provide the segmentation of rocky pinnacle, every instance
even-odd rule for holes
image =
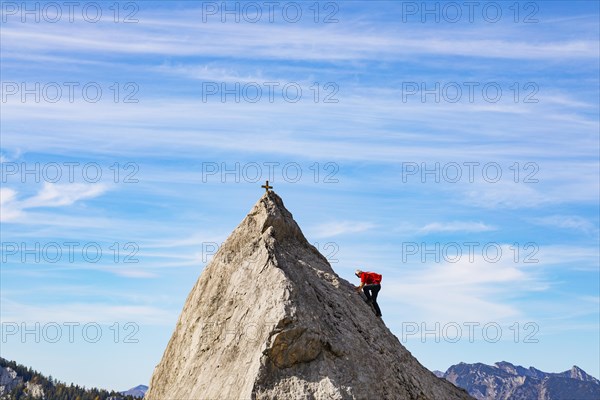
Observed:
[[[221,247],[202,273],[188,296],[174,331],[161,360],[155,369],[145,398],[149,400],[278,399],[390,399],[439,400],[472,399],[465,391],[436,376],[421,365],[405,348],[355,291],[353,286],[334,272],[327,260],[307,240],[278,195],[268,190]]]

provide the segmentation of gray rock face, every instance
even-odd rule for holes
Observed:
[[[33,383],[31,382],[26,382],[26,384],[25,393],[34,398],[44,399],[44,393],[42,385]]]
[[[21,377],[18,377],[16,371],[15,371],[9,367],[0,368],[0,396],[4,395],[10,392],[23,381]]]
[[[9,396],[8,395],[13,389],[23,384],[23,378],[19,376],[16,371],[9,367],[2,367],[0,370],[0,400],[8,400]],[[25,382],[24,388],[23,392],[34,398],[44,399],[44,392],[42,386],[39,384],[35,384],[31,382]]]
[[[557,376],[574,379],[587,382],[593,382],[597,384],[600,384],[599,380],[588,374],[577,366],[573,366],[570,370],[560,373],[553,375]]]
[[[432,371],[435,376],[439,378],[443,378],[445,373],[441,371],[437,370],[434,370]]]
[[[492,366],[480,363],[472,364],[461,363],[450,367],[444,375],[447,380],[465,389],[474,397],[479,400],[600,400],[600,381],[589,375],[575,365],[571,370],[560,373],[547,373],[531,367],[527,369],[507,362],[499,362]]]
[[[428,371],[413,357],[353,289],[353,285],[338,276],[324,257],[306,239],[279,197],[273,191],[265,194],[227,240],[204,270],[190,293],[162,359],[155,369],[145,398],[149,400],[190,399],[388,399],[438,400],[472,399],[467,393]]]

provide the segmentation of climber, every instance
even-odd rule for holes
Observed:
[[[366,295],[368,304],[372,304],[375,310],[377,317],[382,317],[381,311],[377,303],[377,299],[378,293],[381,289],[381,285],[382,275],[372,272],[364,272],[358,268],[355,272],[355,274],[361,281],[360,286],[356,287],[356,291],[358,292],[362,289]]]

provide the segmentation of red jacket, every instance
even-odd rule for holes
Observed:
[[[361,282],[367,284],[367,285],[372,284],[380,284],[382,279],[382,275],[372,272],[362,272],[360,276]]]

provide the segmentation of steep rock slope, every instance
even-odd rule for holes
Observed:
[[[273,192],[267,192],[230,236],[204,270],[190,293],[161,361],[155,369],[145,398],[149,400],[192,399],[391,399],[436,400],[471,399],[467,393],[428,371],[402,346],[398,340],[353,290],[353,286],[335,273],[325,258],[306,239],[279,197]]]

